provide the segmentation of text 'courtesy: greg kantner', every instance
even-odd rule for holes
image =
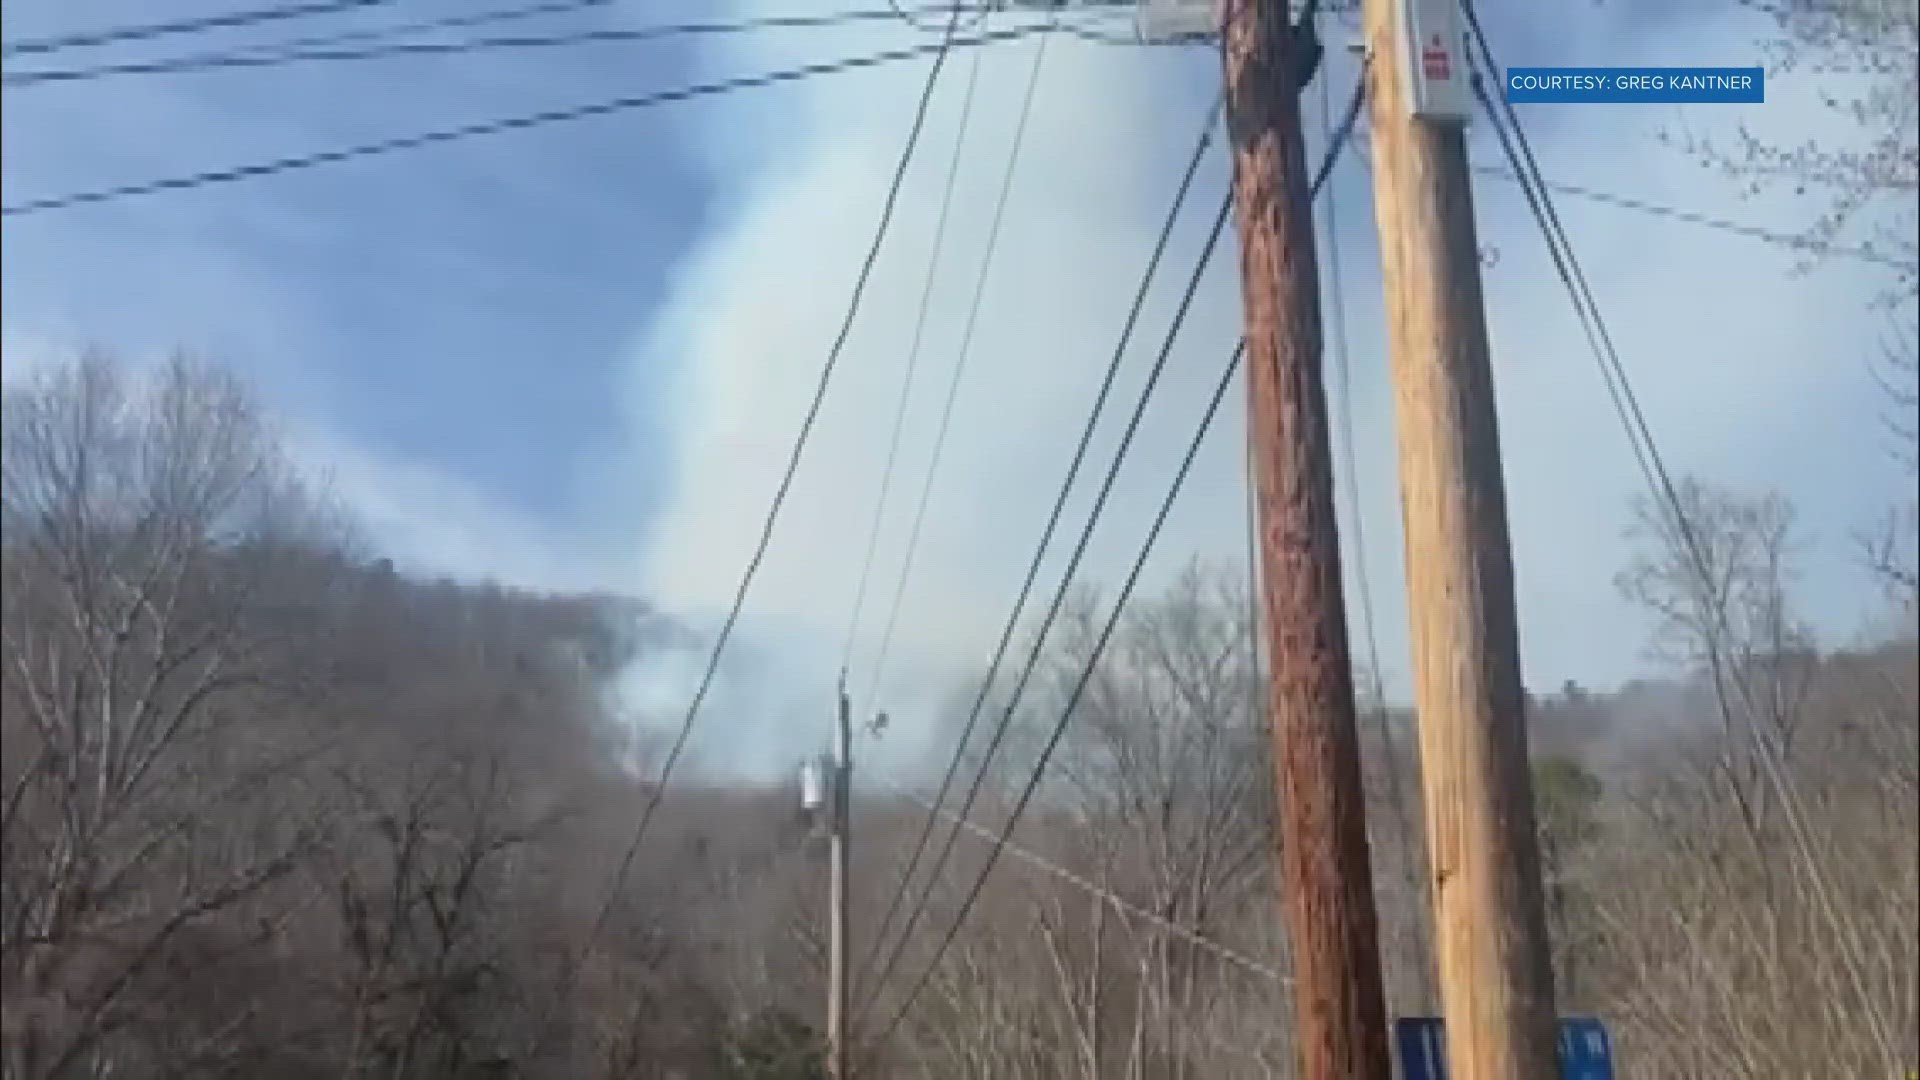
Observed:
[[[1621,104],[1642,103],[1763,103],[1765,78],[1761,67],[1635,68],[1511,68],[1502,79],[1507,99],[1512,102]]]

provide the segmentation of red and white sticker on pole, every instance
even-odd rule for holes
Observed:
[[[1471,117],[1472,99],[1464,50],[1465,42],[1457,0],[1395,0],[1403,16],[1399,37],[1402,69],[1409,89],[1409,102],[1413,115],[1422,119],[1463,123]]]

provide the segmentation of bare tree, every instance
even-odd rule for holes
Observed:
[[[1920,500],[1909,492],[1887,514],[1883,520],[1861,537],[1868,567],[1882,583],[1908,633],[1914,633],[1915,619],[1920,616]],[[1888,406],[1886,421],[1895,458],[1901,463],[1910,481],[1920,478],[1920,331],[1894,318],[1875,373]]]
[[[1625,595],[1657,615],[1654,651],[1661,658],[1705,673],[1718,700],[1728,703],[1721,718],[1738,745],[1752,744],[1757,751],[1742,758],[1742,798],[1758,799],[1758,747],[1777,754],[1790,753],[1812,669],[1814,643],[1809,629],[1795,614],[1788,594],[1797,556],[1792,507],[1777,495],[1747,498],[1716,490],[1693,478],[1683,478],[1677,487],[1677,506],[1639,498],[1629,533],[1644,546],[1615,580]]]
[[[220,815],[285,776],[306,748],[275,746],[261,717],[296,707],[303,687],[294,647],[304,613],[283,604],[289,582],[316,572],[317,504],[292,480],[250,398],[232,378],[180,361],[141,381],[96,354],[6,393],[4,425],[4,603],[0,625],[5,701],[4,891],[0,893],[0,974],[5,987],[7,1074],[28,1077],[108,1068],[118,1055],[108,1039],[148,1008],[139,987],[173,938],[250,899],[293,868],[314,837],[301,822],[280,817],[242,837]]]
[[[511,1062],[501,1023],[512,997],[503,919],[509,861],[517,849],[536,841],[551,822],[524,818],[509,771],[497,757],[428,753],[399,765],[392,780],[368,769],[342,779],[347,802],[334,817],[349,834],[312,865],[314,892],[329,897],[338,921],[337,955],[343,959],[335,996],[345,1003],[340,1076],[400,1079],[416,1076],[449,1077],[477,1075]]]
[[[1668,140],[1719,169],[1754,194],[1783,185],[1803,194],[1813,192],[1826,202],[1823,211],[1792,243],[1812,259],[1823,258],[1866,211],[1877,206],[1891,211],[1891,220],[1876,222],[1864,246],[1901,269],[1880,300],[1887,303],[1910,302],[1920,289],[1920,240],[1915,234],[1914,201],[1920,190],[1920,105],[1916,105],[1916,79],[1920,69],[1920,10],[1908,0],[1738,0],[1738,6],[1760,16],[1772,29],[1763,42],[1771,75],[1808,74],[1821,81],[1821,101],[1832,121],[1820,139],[1789,143],[1742,125],[1729,143],[1701,136],[1668,136]]]
[[[1816,655],[1788,600],[1792,547],[1789,508],[1774,498],[1747,499],[1684,484],[1678,512],[1643,510],[1638,534],[1650,544],[1621,577],[1623,589],[1660,616],[1661,644],[1703,690],[1694,700],[1718,718],[1717,731],[1671,739],[1662,766],[1646,770],[1628,792],[1587,880],[1630,884],[1598,893],[1594,915],[1603,923],[1599,955],[1614,958],[1616,1007],[1664,1055],[1654,1075],[1720,1075],[1797,1076],[1834,1069],[1860,1073],[1893,1071],[1910,1051],[1914,939],[1908,930],[1914,918],[1914,790],[1902,761],[1920,752],[1912,712],[1869,710],[1855,680],[1861,668]],[[1862,754],[1859,732],[1892,755]]]
[[[1160,1078],[1274,1075],[1291,1052],[1280,1016],[1285,988],[1223,955],[1223,948],[1271,973],[1275,951],[1270,772],[1245,583],[1223,570],[1195,565],[1153,599],[1136,601],[1095,669],[1059,753],[1013,841],[1068,876],[1032,866],[1028,857],[1002,861],[909,1019],[901,1070],[917,1062],[930,1075]],[[1104,613],[1096,595],[1083,592],[1064,609],[985,797],[970,814],[983,828],[994,829],[1086,666]],[[945,888],[935,889],[921,949],[943,936],[986,845],[971,837]]]
[[[716,783],[675,791],[618,898],[603,889],[645,796],[603,689],[658,634],[645,604],[411,578],[357,555],[276,454],[270,431],[232,378],[182,363],[141,379],[94,357],[6,394],[0,617],[0,1018],[7,1080],[113,1075],[361,1080],[449,1077],[819,1080],[824,870],[785,790]],[[1823,653],[1794,610],[1792,508],[1688,482],[1679,513],[1644,505],[1622,588],[1653,612],[1679,682],[1530,700],[1530,722],[1554,728],[1562,761],[1539,762],[1558,956],[1582,1004],[1615,1022],[1643,1080],[1885,1075],[1920,1050],[1915,961],[1920,949],[1920,688],[1912,634]],[[1270,770],[1250,605],[1234,572],[1198,566],[1128,611],[1077,706],[1068,737],[1000,863],[897,1032],[866,1061],[880,1075],[1026,1080],[1290,1077],[1286,946],[1273,908]],[[1093,592],[1070,603],[901,964],[858,1030],[873,1039],[947,934],[1043,738],[1086,668],[1105,611]],[[885,902],[922,809],[881,797],[858,803],[855,923]]]
[[[1094,850],[1088,854],[1109,880],[1161,920],[1206,935],[1224,934],[1252,905],[1271,915],[1273,838],[1269,756],[1246,584],[1222,571],[1193,566],[1161,596],[1131,612],[1102,662],[1075,719],[1056,790]],[[1141,989],[1153,1024],[1150,1042],[1162,1064],[1155,1072],[1182,1077],[1218,1052],[1193,1040],[1195,1025],[1204,1026],[1230,984],[1216,955],[1156,928],[1138,926],[1147,980]],[[1077,611],[1057,652],[1054,704],[1088,659],[1094,608]]]

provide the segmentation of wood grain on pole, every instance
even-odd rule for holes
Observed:
[[[1294,59],[1287,50],[1287,6],[1283,0],[1238,0],[1227,5],[1221,39],[1233,150],[1234,198],[1240,229],[1250,430],[1255,462],[1262,596],[1269,647],[1271,719],[1280,823],[1281,884],[1291,937],[1298,1039],[1304,1080],[1388,1080],[1390,1064],[1350,660],[1345,621],[1322,356],[1318,282]]]
[[[1512,565],[1490,359],[1464,135],[1460,127],[1414,119],[1397,50],[1400,0],[1364,0],[1375,197],[1397,418],[1412,649],[1437,953],[1452,1080],[1539,1080],[1557,1075],[1556,1018],[1527,752]]]

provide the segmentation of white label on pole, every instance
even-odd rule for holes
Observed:
[[[1424,119],[1463,122],[1471,118],[1472,102],[1465,52],[1465,40],[1460,23],[1458,0],[1399,0],[1404,22],[1400,32],[1401,60],[1413,115]]]
[[[818,811],[824,804],[824,780],[821,770],[820,762],[817,758],[809,760],[803,764],[801,778],[801,796],[803,809],[810,811]]]

